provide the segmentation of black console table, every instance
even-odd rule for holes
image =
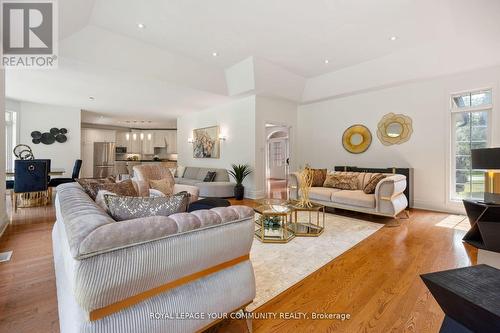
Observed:
[[[470,200],[467,199],[463,201],[469,219],[471,224],[471,229],[466,234],[463,239],[466,242],[480,249],[482,249],[496,252],[500,252],[500,204],[494,203],[488,203],[480,201]]]
[[[470,333],[474,332],[489,333],[496,333],[500,332],[500,270],[486,265],[479,265],[469,267],[421,275],[422,279],[446,315],[441,328],[440,332],[445,333]]]

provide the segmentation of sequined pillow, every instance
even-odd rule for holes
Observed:
[[[96,179],[90,178],[84,178],[76,179],[77,182],[81,185],[86,194],[89,195],[94,201],[96,197],[99,190],[99,186],[102,184],[111,184],[115,182],[114,178],[109,177],[107,178]]]
[[[173,194],[173,188],[175,184],[173,178],[169,177],[170,178],[166,178],[158,180],[149,180],[149,184],[151,189],[154,189],[159,191],[168,196]]]
[[[371,177],[370,179],[365,186],[363,190],[365,194],[373,194],[377,185],[380,181],[386,177],[386,176],[380,173],[378,173]]]
[[[311,171],[313,174],[312,187],[322,187],[326,178],[327,173],[327,169],[310,169],[310,173]]]
[[[323,185],[323,187],[336,188],[344,190],[358,190],[357,185],[358,181],[356,175],[346,175],[333,173],[328,175],[327,176]]]
[[[120,221],[151,216],[169,216],[176,213],[186,212],[188,207],[190,194],[186,192],[181,192],[174,195],[166,197],[135,197],[108,195],[104,195],[110,216],[116,221]]]
[[[100,184],[97,186],[98,190],[104,190],[112,192],[120,196],[138,196],[138,194],[135,188],[131,179],[127,179],[127,180],[121,182],[115,183],[108,183]]]

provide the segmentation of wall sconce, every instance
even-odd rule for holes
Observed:
[[[143,140],[144,138],[144,133],[141,132],[140,135],[140,140]]]
[[[137,134],[135,133],[133,133],[132,137],[133,141],[136,141],[137,139]]]
[[[226,136],[222,135],[224,134],[219,134],[219,137],[218,137],[220,141],[225,141],[226,140]]]
[[[131,140],[130,139],[130,135],[131,134],[127,133],[125,135],[127,141]]]
[[[148,133],[147,137],[148,141],[151,141],[152,137],[152,134],[150,133]]]
[[[188,143],[193,144],[194,143],[194,139],[191,137],[189,138],[188,139]]]

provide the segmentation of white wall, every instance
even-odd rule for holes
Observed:
[[[80,158],[80,142],[81,138],[80,125],[80,109],[76,108],[48,105],[26,102],[21,101],[19,113],[19,143],[27,144],[31,147],[36,158],[47,159],[51,159],[51,168],[62,168],[66,170],[64,177],[71,177],[71,174],[75,160]],[[32,144],[31,131],[35,131],[45,132],[49,131],[51,127],[66,128],[68,132],[67,136],[68,140],[64,143],[60,143],[56,142],[51,145],[37,144]]]
[[[5,204],[5,181],[3,181],[5,178],[5,118],[3,115],[0,119],[0,177],[2,180],[0,183],[0,192],[2,195],[0,202],[0,236],[2,235],[8,223]],[[4,70],[0,68],[0,113],[3,114],[5,113],[5,106],[6,102],[5,97],[5,79]]]
[[[492,146],[500,146],[500,97],[499,91],[500,66],[399,85],[395,87],[363,93],[348,96],[300,106],[298,112],[298,137],[299,165],[309,163],[314,167],[332,168],[336,165],[352,165],[362,167],[414,167],[414,207],[450,211],[462,211],[462,204],[449,202],[450,175],[449,170],[451,116],[449,110],[449,100],[452,93],[490,87],[494,89],[494,99],[495,107],[491,121],[492,128]],[[410,140],[402,145],[384,146],[380,143],[376,135],[377,125],[382,116],[389,112],[406,114],[412,118],[414,131]],[[363,154],[351,154],[343,149],[341,141],[343,132],[347,127],[358,123],[366,125],[372,132],[373,140],[369,149]]]
[[[224,168],[229,169],[232,163],[241,164],[248,163],[253,169],[255,165],[255,96],[251,96],[217,107],[195,113],[191,113],[178,118],[177,123],[177,127],[178,165],[185,166]],[[192,136],[193,129],[206,127],[219,125],[221,133],[226,136],[226,141],[221,142],[220,159],[201,159],[193,158],[192,144],[188,143],[188,139]],[[245,197],[255,197],[255,192],[256,188],[254,174],[252,174],[245,180],[244,184],[246,188],[245,193]]]

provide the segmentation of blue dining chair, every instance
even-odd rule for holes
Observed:
[[[17,211],[17,199],[19,194],[27,194],[27,200],[39,202],[42,201],[46,204],[48,199],[48,172],[49,172],[47,160],[38,160],[16,160],[15,163],[14,179],[13,194],[13,205],[14,211]]]
[[[73,182],[75,182],[78,177],[79,179],[79,176],[82,164],[82,160],[81,159],[77,159],[74,164],[74,165],[71,178],[52,178],[49,183],[49,187],[56,187],[61,184]]]

